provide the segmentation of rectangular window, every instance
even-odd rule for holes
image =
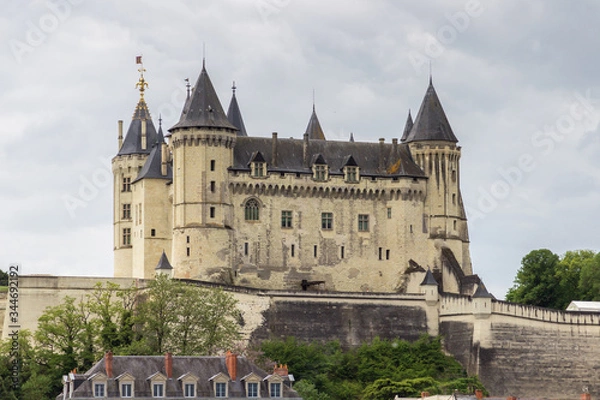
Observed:
[[[292,226],[292,211],[282,211],[281,214],[281,227],[284,228],[291,228]]]
[[[340,258],[343,259],[344,259],[345,253],[345,247],[343,246],[341,246],[340,251]]]
[[[122,243],[124,246],[128,246],[131,245],[131,229],[129,228],[124,228],[123,231],[122,239]]]
[[[216,164],[215,160],[211,160],[210,163],[210,171],[215,171],[215,164]]]
[[[392,218],[392,208],[387,208],[387,218],[390,219]]]
[[[317,245],[314,245],[313,251],[313,255],[316,259],[318,253],[318,249]]]
[[[321,228],[327,230],[331,230],[333,226],[333,213],[327,212],[323,213],[322,214],[322,221]]]
[[[132,384],[130,383],[122,383],[121,386],[121,397],[132,397]]]
[[[122,204],[122,219],[127,220],[131,219],[131,204],[126,203],[128,204]]]
[[[227,393],[226,392],[226,383],[220,382],[216,382],[215,385],[215,396],[218,398],[225,398]]]
[[[314,174],[314,179],[318,181],[325,181],[326,179],[327,166],[325,165],[315,165]]]
[[[210,207],[210,218],[215,218],[215,207]]]
[[[153,227],[153,229],[151,229],[151,237],[155,237],[156,235],[156,231]]]
[[[369,215],[365,214],[359,214],[358,217],[358,231],[361,232],[368,232],[369,230]]]
[[[252,398],[257,398],[258,396],[258,383],[254,382],[251,382],[247,383],[247,397]]]
[[[291,257],[294,257],[295,255],[295,246],[293,243],[291,246]]]
[[[378,256],[379,260],[382,260],[382,256],[383,250],[380,246],[378,249]]]
[[[250,243],[246,242],[244,244],[244,255],[247,256],[248,256],[249,250],[249,244]]]
[[[216,185],[215,181],[211,181],[210,184],[210,191],[214,193],[215,191]]]
[[[190,247],[187,247],[186,250],[186,254],[188,258],[190,255]]]
[[[94,386],[94,397],[105,397],[105,384],[103,383],[95,383]]]
[[[346,166],[346,181],[349,182],[358,182],[358,180],[357,167],[352,166],[348,166],[347,168]]]
[[[190,236],[186,236],[186,243],[190,243]]]
[[[195,397],[195,384],[191,383],[185,383],[184,386],[184,396],[187,397]]]
[[[410,233],[413,233],[413,225],[410,225],[409,228]]]
[[[154,383],[153,386],[153,397],[164,397],[164,387],[163,383]]]
[[[129,177],[123,177],[122,182],[122,192],[130,192],[131,190],[131,178]]]
[[[386,260],[389,260],[390,258],[390,251],[388,248],[386,251]]]
[[[264,167],[264,163],[260,162],[253,162],[253,176],[256,177],[263,177],[264,175],[263,169]]]
[[[281,397],[281,383],[270,383],[270,397]]]
[[[456,203],[456,194],[452,194],[452,204],[455,205]]]

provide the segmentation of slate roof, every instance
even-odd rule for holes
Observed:
[[[220,128],[225,129],[238,130],[228,119],[224,111],[203,63],[202,70],[189,98],[187,99],[181,114],[179,122],[169,129],[169,131],[179,128]]]
[[[244,122],[241,113],[237,100],[235,93],[235,83],[231,90],[233,91],[227,114],[227,117],[230,123],[235,126],[238,130],[237,135],[240,136],[248,136],[246,130]]]
[[[438,141],[459,142],[455,136],[449,123],[437,94],[430,79],[429,85],[413,125],[409,133],[403,142],[424,141]]]
[[[413,121],[410,110],[409,110],[402,137],[401,136],[401,140],[403,143],[407,139],[410,132],[414,124],[413,125]]]
[[[152,145],[157,141],[157,132],[154,126],[145,100],[141,98],[136,106],[132,119],[120,149],[117,155],[148,154],[151,152]],[[142,125],[142,120],[146,120],[146,149],[142,149],[141,137]]]
[[[379,156],[381,143],[329,141],[321,140],[309,140],[307,144],[307,156],[305,165],[303,149],[305,140],[299,139],[276,139],[260,137],[237,137],[234,149],[234,161],[231,170],[250,171],[249,163],[259,151],[266,162],[269,171],[280,172],[291,172],[312,174],[311,163],[316,155],[320,155],[328,163],[330,175],[343,175],[342,170],[350,155],[360,168],[360,176],[400,176],[425,177],[424,173],[414,161],[411,155],[407,144],[398,143],[395,151],[392,143],[384,143],[382,147],[384,160],[385,170],[380,170]],[[272,140],[277,140],[277,167],[272,167]]]
[[[313,108],[311,116],[305,132],[309,135],[309,139],[325,140],[324,133],[319,122],[318,118],[316,114],[315,106],[313,103]]]
[[[426,272],[425,276],[421,284],[420,283],[421,286],[430,285],[438,286],[438,283],[433,275],[433,274],[429,268]]]
[[[162,176],[162,156],[161,143],[163,142],[162,131],[161,132],[157,137],[158,141],[153,144],[150,153],[138,175],[132,183],[134,183],[142,179],[159,179],[172,180],[173,176],[171,164],[167,163],[167,174]]]
[[[472,297],[475,298],[490,298],[495,299],[495,297],[487,291],[484,284],[481,281]]]
[[[173,268],[169,261],[167,256],[166,255],[164,249],[155,270],[173,270]]]
[[[172,378],[167,380],[165,387],[165,398],[183,398],[182,385],[179,379],[188,373],[198,378],[197,387],[197,398],[210,399],[214,398],[213,384],[209,379],[220,373],[229,378],[225,357],[193,356],[172,356]],[[134,392],[134,398],[151,397],[151,383],[148,378],[158,373],[166,375],[165,364],[165,356],[113,356],[112,378],[107,379],[107,398],[120,398],[118,382],[115,377],[128,373],[135,377]],[[240,378],[254,373],[262,378],[267,377],[267,373],[253,364],[244,357],[237,356],[237,373],[236,380],[228,383],[228,398],[246,398],[245,391],[245,383]],[[93,398],[92,381],[88,378],[98,373],[106,374],[105,357],[84,374],[85,379],[73,393],[71,399],[76,400]],[[284,383],[282,387],[282,398],[295,399],[301,400],[300,396]],[[260,388],[261,397],[268,397],[268,381],[261,381]]]

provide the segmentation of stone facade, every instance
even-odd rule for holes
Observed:
[[[460,149],[431,82],[414,123],[410,114],[400,141],[369,143],[330,141],[326,139],[314,109],[303,138],[248,137],[234,93],[226,116],[204,66],[197,82],[188,95],[179,122],[164,136],[161,125],[156,131],[143,97],[144,77],[140,79],[141,96],[125,138],[119,123],[119,151],[113,162],[115,189],[114,206],[115,276],[151,279],[163,250],[173,266],[175,277],[270,289],[299,289],[303,285],[319,284],[325,290],[357,292],[405,292],[410,265],[424,272],[427,268],[442,271],[443,251],[452,253],[453,264],[467,276],[472,274],[467,223],[460,191]]]

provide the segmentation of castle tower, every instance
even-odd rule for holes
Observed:
[[[468,275],[472,274],[472,269],[469,251],[469,241],[466,216],[460,190],[460,160],[461,148],[456,145],[458,141],[451,128],[430,77],[428,88],[413,124],[410,113],[407,122],[407,127],[402,141],[409,144],[413,157],[417,163],[428,176],[427,191],[423,229],[427,231],[435,250],[432,254],[440,254],[441,248],[445,247],[450,249],[454,254],[464,273]],[[432,262],[433,266],[440,268],[438,256]]]
[[[140,79],[136,85],[140,93],[140,97],[134,111],[132,119],[124,139],[122,129],[123,123],[119,120],[118,152],[112,161],[112,168],[114,180],[113,213],[114,239],[114,277],[132,277],[132,265],[133,261],[132,238],[135,233],[134,226],[134,219],[137,213],[142,213],[138,205],[133,204],[132,183],[145,163],[151,151],[152,145],[157,139],[157,132],[152,122],[148,108],[144,98],[144,92],[148,85],[145,80],[143,66],[140,67]]]
[[[246,130],[245,126],[235,93],[236,89],[235,82],[233,82],[232,91],[232,96],[227,113],[227,117],[230,123],[238,129],[237,136],[248,136]]]
[[[186,101],[179,122],[170,129],[170,144],[173,155],[173,238],[171,258],[175,269],[174,276],[178,277],[230,282],[230,273],[232,265],[231,247],[233,242],[233,211],[228,185],[228,169],[233,163],[233,150],[237,129],[227,118],[208,75],[203,62],[202,70],[190,96]]]

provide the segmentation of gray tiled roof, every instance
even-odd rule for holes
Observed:
[[[400,143],[396,145],[396,153],[392,143],[385,143],[382,147],[379,143],[308,140],[306,163],[303,155],[304,140],[298,139],[277,139],[277,167],[273,167],[272,152],[272,138],[254,137],[238,137],[234,149],[234,157],[233,170],[248,171],[250,169],[248,164],[256,153],[260,152],[264,158],[269,171],[307,173],[312,173],[310,162],[313,161],[313,157],[320,154],[327,163],[331,175],[342,174],[342,168],[350,155],[359,167],[361,176],[401,176],[424,177],[424,173],[414,161],[409,151],[408,145]],[[383,163],[385,170],[380,169],[379,157],[381,147],[383,151]]]
[[[168,259],[164,250],[163,250],[162,254],[156,267],[155,270],[172,270],[173,268]]]
[[[157,133],[152,121],[150,115],[147,105],[143,99],[140,99],[137,105],[132,119],[121,147],[117,155],[144,154],[150,154],[152,146],[157,140]],[[141,137],[142,125],[142,120],[146,120],[146,149],[142,149]]]
[[[487,290],[483,282],[480,282],[475,292],[472,297],[475,298],[490,298],[494,299],[495,297],[487,291]]]
[[[167,174],[162,176],[162,150],[161,152],[162,135],[157,136],[161,141],[153,143],[150,153],[138,175],[133,183],[138,181],[142,179],[159,179],[172,180],[173,175],[172,172],[172,168],[170,164],[167,164]]]
[[[172,356],[172,378],[167,380],[165,387],[165,398],[183,398],[182,385],[178,378],[188,373],[198,378],[197,387],[197,398],[214,398],[213,384],[209,379],[219,373],[229,377],[225,357]],[[151,397],[151,383],[148,378],[158,373],[166,375],[164,356],[113,356],[113,362],[112,377],[107,380],[107,397],[119,398],[119,382],[114,378],[128,372],[135,378],[134,391],[134,398]],[[267,373],[253,364],[244,357],[238,356],[236,380],[229,381],[228,386],[229,398],[245,398],[245,384],[240,378],[253,373],[263,378],[267,377]],[[75,400],[93,398],[93,393],[92,381],[88,378],[97,373],[106,374],[105,357],[84,374],[86,380],[75,390],[71,398]],[[284,384],[282,388],[282,398],[301,399],[297,393]],[[260,386],[261,397],[268,397],[268,382],[261,381]]]
[[[234,130],[238,130],[235,126],[231,124],[224,112],[215,90],[208,75],[203,62],[202,70],[194,87],[190,96],[186,101],[179,122],[169,129],[171,131],[177,128],[189,128],[193,127],[200,128],[220,128]]]
[[[451,128],[439,99],[430,79],[429,86],[423,100],[420,108],[410,132],[404,142],[423,141],[439,141],[458,142]]]
[[[238,129],[237,136],[248,136],[246,130],[244,122],[241,113],[237,100],[235,93],[235,83],[232,89],[233,91],[227,114],[228,121]]]
[[[309,139],[314,139],[325,140],[325,137],[317,116],[316,113],[314,103],[313,108],[311,116],[305,132],[309,135]]]
[[[438,286],[438,283],[433,275],[433,274],[430,269],[428,269],[425,275],[424,279],[421,284],[421,286],[429,285],[433,285]]]
[[[413,121],[410,110],[409,110],[402,137],[401,136],[401,140],[403,143],[407,139],[410,132],[413,126]]]

